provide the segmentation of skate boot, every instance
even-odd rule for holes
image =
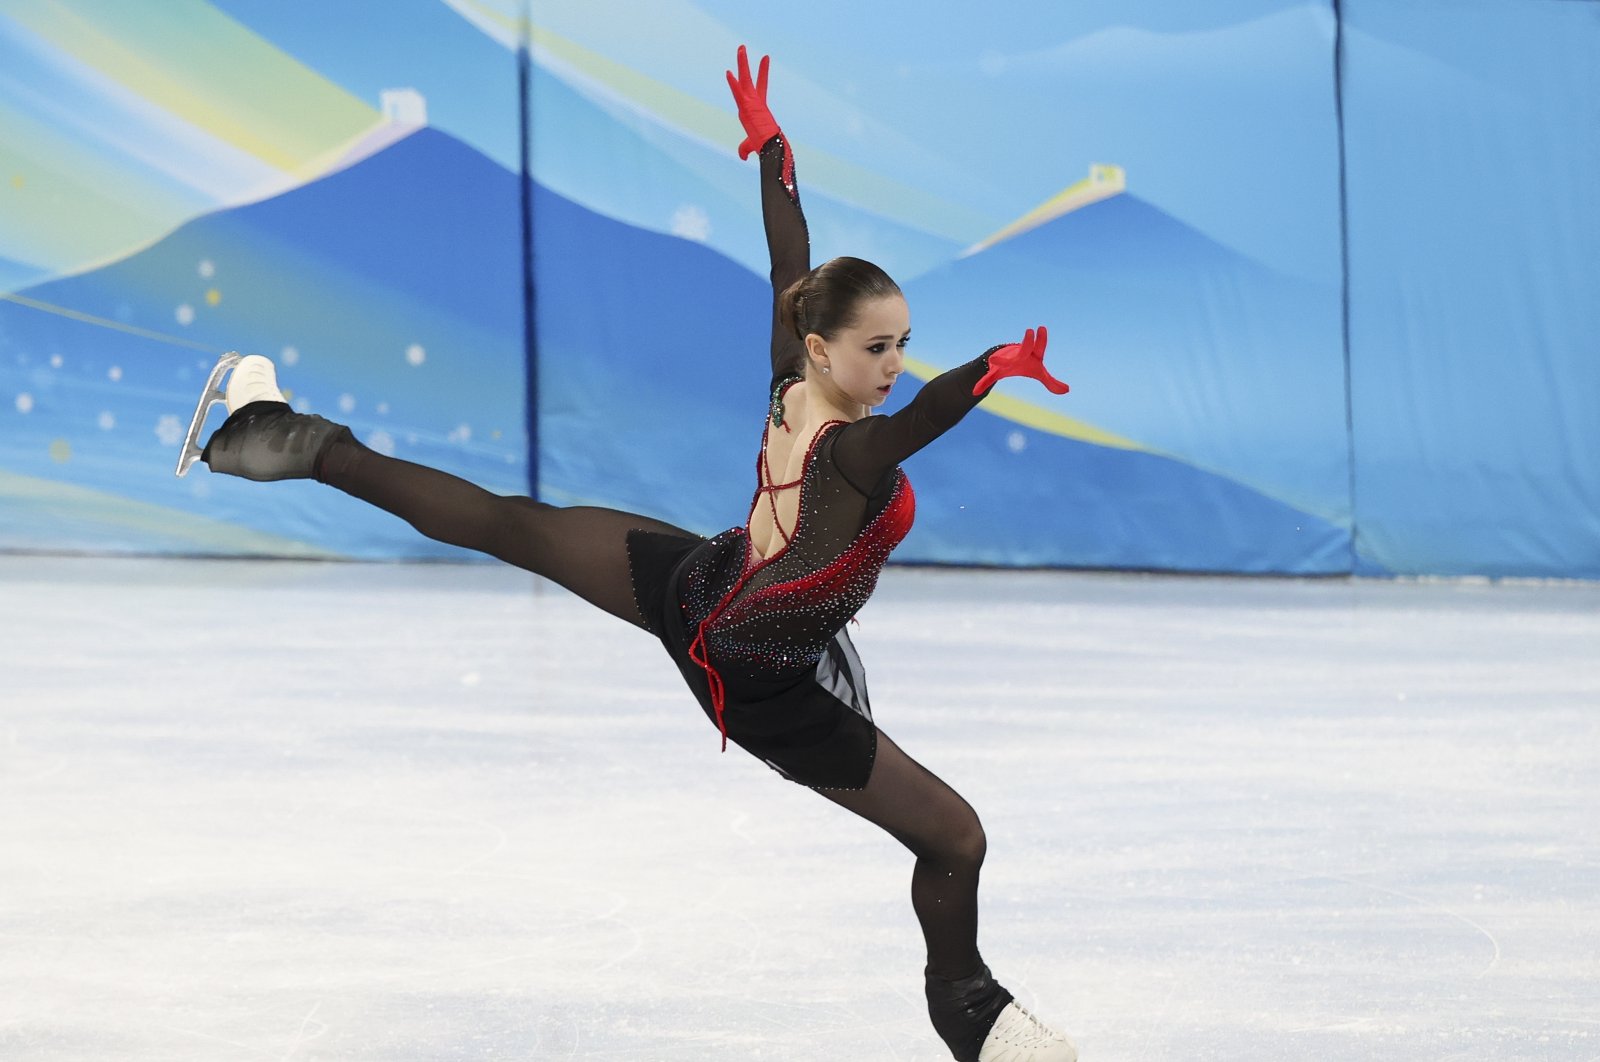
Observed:
[[[258,481],[316,478],[321,457],[341,438],[353,438],[347,428],[317,416],[293,412],[277,385],[273,363],[263,356],[251,355],[234,362],[224,397],[229,416],[198,455],[214,471]],[[215,401],[213,389],[202,401]]]
[[[1013,1000],[1001,1012],[985,1040],[978,1056],[978,1062],[1076,1062],[1078,1054],[1074,1044],[1063,1035],[1046,1026]]]
[[[981,965],[977,972],[966,978],[951,980],[925,973],[925,990],[931,1022],[958,1062],[977,1062],[987,1035],[1001,1013],[1012,1002],[1013,996],[995,981],[987,965]]]
[[[1011,994],[994,980],[987,965],[982,965],[974,975],[954,981],[927,974],[925,985],[931,1022],[958,1062],[1076,1062],[1077,1050],[1066,1038],[1049,1029],[1015,1003]]]

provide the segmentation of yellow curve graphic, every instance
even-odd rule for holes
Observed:
[[[1021,425],[1063,437],[1111,448],[1149,453],[1157,453],[1138,442],[1097,427],[1085,421],[1058,413],[1031,402],[1003,394],[991,393],[983,402],[986,411]],[[943,371],[929,363],[908,357],[904,359],[905,371],[924,383],[931,380]]]
[[[968,257],[1090,204],[1124,193],[1126,189],[1126,174],[1121,166],[1097,163],[1091,166],[1089,176],[1073,184],[1007,226],[963,251],[959,257]]]
[[[455,10],[504,46],[515,49],[524,34],[542,62],[558,73],[563,66],[676,133],[729,152],[740,134],[731,103],[713,105],[572,41],[537,23],[530,24],[496,0],[445,0]],[[992,224],[992,216],[951,202],[923,189],[894,180],[789,136],[790,143],[804,165],[806,187],[815,187],[833,197],[918,230],[954,240],[964,239]]]
[[[1058,413],[1033,402],[998,393],[992,393],[984,399],[983,410],[1016,424],[1065,438],[1109,448],[1142,453],[1172,461],[1241,486],[1293,509],[1337,525],[1348,519],[1345,515],[1289,497],[1280,490],[1242,478],[1232,472],[1212,467],[1105,430],[1083,420]],[[904,362],[906,372],[922,382],[931,380],[943,371],[930,363],[907,357]]]
[[[305,180],[317,175],[316,161],[382,119],[375,108],[287,55],[223,13],[198,0],[172,0],[158,5],[132,5],[113,0],[74,0],[64,3],[12,5],[6,13],[34,34],[159,109],[274,168]]]
[[[217,348],[163,333],[126,324],[14,293],[0,293],[0,299],[38,310],[99,327],[115,330],[160,342],[215,354],[220,352]]]
[[[294,539],[270,534],[146,502],[142,502],[101,491],[0,471],[0,523],[31,511],[47,517],[55,526],[122,529],[152,538],[172,548],[209,552],[335,559],[341,555]]]

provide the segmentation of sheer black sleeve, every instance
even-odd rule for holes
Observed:
[[[810,270],[809,236],[800,203],[790,147],[781,133],[769,139],[759,152],[762,210],[771,264],[771,280],[773,292],[773,315],[771,341],[772,387],[785,377],[800,374],[804,363],[804,343],[780,323],[778,296],[792,283]]]
[[[846,479],[862,494],[870,494],[887,473],[959,422],[988,392],[974,396],[973,389],[987,372],[989,355],[999,348],[999,344],[971,362],[946,371],[927,383],[906,407],[892,415],[866,417],[840,430],[832,450],[833,460]]]

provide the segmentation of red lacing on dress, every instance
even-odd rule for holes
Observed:
[[[792,541],[792,535],[783,528],[776,503],[775,492],[800,486],[804,480],[805,470],[803,469],[800,477],[790,483],[774,484],[770,482],[771,478],[770,468],[767,464],[765,447],[763,448],[762,459],[762,478],[768,481],[758,486],[756,494],[758,502],[761,495],[766,494],[770,506],[775,528],[783,539],[785,549]],[[797,508],[796,521],[798,526],[799,513]]]
[[[689,648],[689,658],[705,672],[718,727],[722,739],[721,750],[725,752],[728,738],[724,715],[726,701],[724,683],[716,669],[709,661],[705,632],[745,585],[757,569],[748,568],[735,586],[698,626],[696,636]]]
[[[881,536],[890,539],[889,549],[903,539],[909,530],[914,516],[915,504],[909,482],[901,475],[892,503],[870,523],[844,553],[826,568],[799,579],[765,588],[757,592],[758,597],[781,592],[790,594],[822,591],[828,594],[860,570],[862,549],[872,540]],[[741,578],[699,625],[689,651],[690,659],[705,671],[718,726],[722,737],[722,750],[726,751],[725,690],[719,674],[709,661],[706,637],[708,629],[736,602],[740,592],[759,569],[785,552],[781,549],[773,557],[753,567],[747,565]]]
[[[726,699],[724,683],[714,666],[710,663],[706,635],[707,630],[734,601],[749,581],[757,572],[783,555],[792,543],[793,537],[784,531],[777,517],[776,502],[772,500],[774,523],[786,543],[771,556],[752,566],[748,562],[753,546],[746,529],[747,562],[739,580],[698,625],[695,638],[689,648],[689,658],[705,672],[718,727],[722,738],[722,751],[726,752],[727,732],[724,716]],[[752,515],[763,493],[797,486],[801,488],[801,502],[803,506],[804,482],[819,442],[827,429],[845,421],[829,421],[818,428],[811,441],[798,479],[788,484],[770,485],[761,481],[771,479],[766,467],[766,446],[764,441],[758,460],[758,487],[751,508]],[[798,534],[803,508],[797,507],[795,534]]]
[[[718,619],[731,618],[736,624],[748,618],[750,612],[760,612],[772,607],[774,598],[783,598],[820,601],[833,597],[847,586],[860,574],[866,559],[875,546],[886,542],[885,556],[908,535],[914,519],[915,497],[910,482],[899,472],[890,502],[856,537],[845,551],[826,566],[803,576],[761,588],[745,598],[735,601],[730,594],[718,607]]]

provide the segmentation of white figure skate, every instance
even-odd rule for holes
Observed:
[[[1076,1062],[1078,1055],[1075,1045],[1063,1035],[1049,1028],[1012,1000],[1000,1014],[984,1042],[977,1062]]]
[[[219,359],[198,405],[179,462],[178,475],[182,476],[196,460],[205,460],[211,471],[258,481],[314,478],[323,455],[341,438],[351,437],[347,428],[316,415],[294,413],[278,387],[273,362],[262,356],[230,353]],[[208,411],[219,402],[224,403],[230,416],[203,447],[198,442]],[[217,386],[222,373],[231,371],[225,391]]]
[[[177,476],[182,477],[203,453],[199,438],[211,408],[219,402],[224,404],[229,415],[253,401],[286,402],[285,397],[277,385],[273,361],[261,355],[242,356],[236,352],[229,352],[222,355],[211,371],[185,438],[176,471]],[[225,390],[219,386],[221,378],[231,370]]]

